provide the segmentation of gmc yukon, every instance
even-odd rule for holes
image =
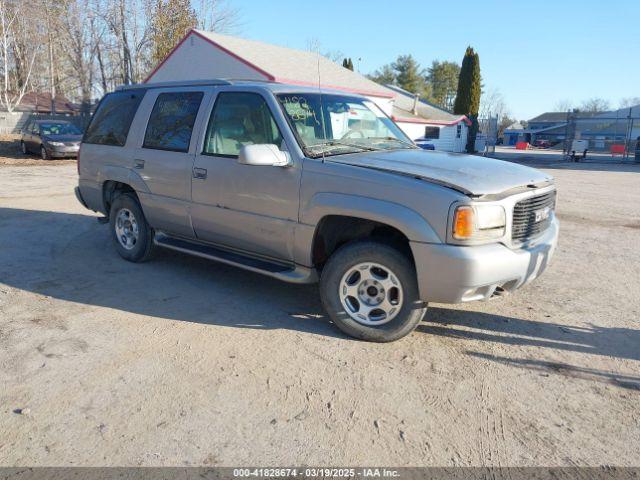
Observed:
[[[540,275],[547,266],[558,240],[558,222],[555,215],[556,190],[551,177],[537,170],[493,159],[419,149],[375,103],[365,97],[339,92],[264,82],[212,80],[175,83],[158,83],[123,87],[103,97],[84,135],[78,159],[79,184],[75,195],[86,208],[104,214],[118,252],[126,261],[141,262],[149,259],[157,246],[221,262],[294,283],[319,282],[322,304],[337,327],[354,338],[383,342],[396,340],[410,333],[424,317],[428,302],[453,303],[481,300],[514,291]]]

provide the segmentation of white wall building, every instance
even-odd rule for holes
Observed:
[[[399,88],[382,86],[355,72],[349,70],[318,54],[195,29],[189,32],[147,78],[145,83],[220,78],[253,80],[336,89],[365,96],[374,102],[401,127],[412,140],[424,139],[440,150],[460,152],[465,150],[468,120],[463,116],[456,116],[420,100],[415,108],[413,95]]]
[[[351,71],[316,53],[297,50],[245,39],[194,29],[188,33],[160,64],[155,68],[145,81],[147,83],[182,80],[193,80],[219,78],[267,81],[289,84],[337,89],[366,96],[382,108],[390,116],[394,94],[382,86],[355,72]]]
[[[412,140],[432,144],[438,150],[457,152],[464,152],[467,142],[468,128],[471,123],[465,115],[455,115],[417,97],[411,93],[393,85],[387,85],[388,89],[396,94],[392,109],[392,118]]]

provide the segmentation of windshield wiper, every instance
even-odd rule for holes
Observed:
[[[332,140],[327,142],[308,146],[307,148],[312,149],[319,147],[345,147],[354,148],[358,149],[362,151],[378,151],[382,150],[382,149],[364,145],[344,142],[335,140]]]
[[[406,146],[410,148],[418,148],[412,143],[407,142],[394,137],[386,136],[388,137],[368,137],[369,140],[390,141],[394,141]]]

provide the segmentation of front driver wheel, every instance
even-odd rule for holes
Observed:
[[[140,206],[135,196],[129,193],[125,193],[120,195],[114,200],[110,210],[109,221],[113,239],[116,249],[123,259],[133,262],[143,262],[147,260],[151,257],[153,248],[153,231],[147,222]]]
[[[24,141],[21,141],[21,150],[23,155],[27,155],[28,151],[26,145]]]
[[[369,341],[380,342],[390,342],[401,338],[412,332],[422,320],[426,311],[426,304],[419,299],[415,270],[411,261],[399,251],[388,245],[371,241],[361,241],[348,244],[340,248],[331,256],[323,269],[320,286],[322,303],[331,318],[338,328],[350,336]]]
[[[49,154],[44,146],[41,146],[41,158],[44,160],[50,160],[51,158]]]

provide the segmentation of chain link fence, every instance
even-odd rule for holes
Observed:
[[[628,111],[620,110],[586,118],[578,116],[576,112],[568,112],[560,145],[565,156],[580,155],[583,151],[603,153],[611,155],[612,159],[623,161],[640,161],[640,107],[628,108]],[[555,132],[544,132],[535,136],[543,139],[545,135],[550,136]]]

